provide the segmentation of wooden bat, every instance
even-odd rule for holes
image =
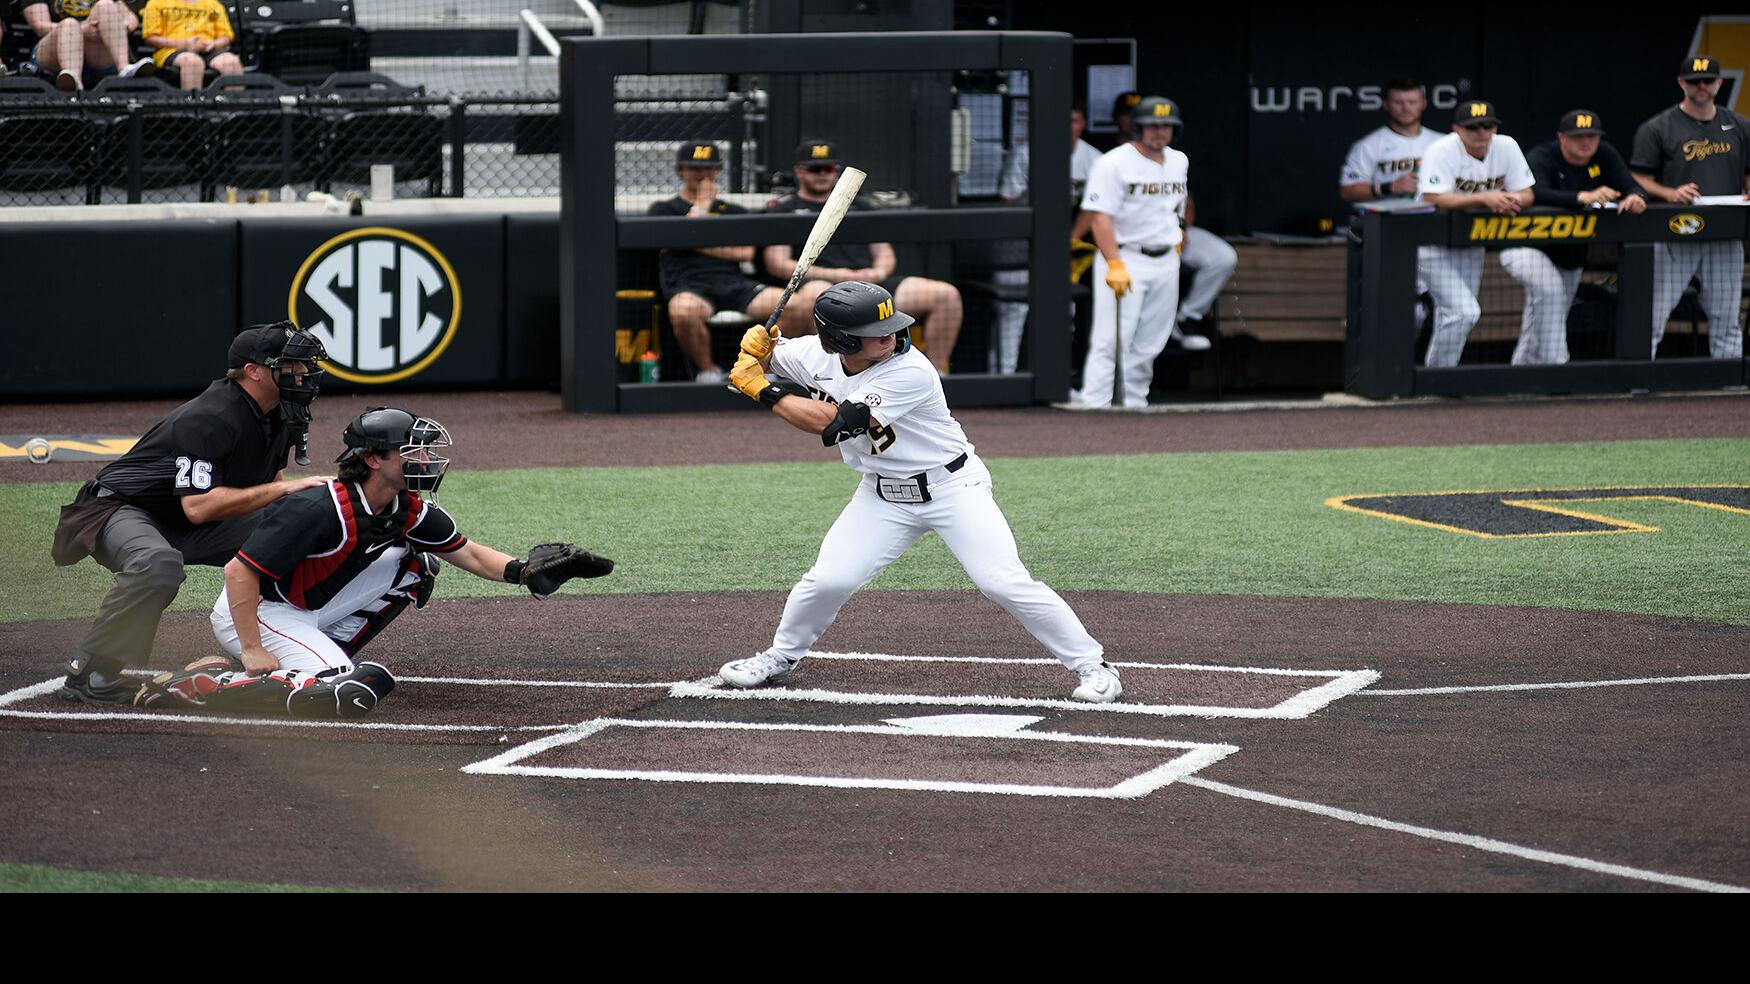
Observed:
[[[849,210],[866,177],[866,173],[853,167],[844,167],[829,199],[823,206],[798,258],[795,270],[784,291],[765,324],[765,329],[776,338],[776,326],[785,307]]]

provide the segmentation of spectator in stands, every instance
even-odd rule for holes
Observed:
[[[1418,191],[1418,174],[1422,155],[1433,141],[1445,134],[1422,126],[1422,119],[1428,104],[1422,84],[1412,79],[1399,77],[1388,82],[1385,88],[1385,107],[1388,123],[1363,137],[1352,145],[1340,173],[1339,194],[1344,202],[1354,204],[1385,199],[1412,199]]]
[[[893,295],[897,308],[913,314],[923,327],[923,338],[914,340],[941,374],[947,375],[950,357],[962,326],[963,306],[959,289],[945,282],[919,276],[896,276],[897,258],[891,243],[861,244],[842,242],[843,232],[823,249],[786,311],[798,310],[805,318],[799,331],[786,317],[785,334],[811,334],[813,303],[831,285],[852,280],[877,283]],[[797,149],[794,169],[797,192],[768,205],[768,211],[818,213],[831,194],[843,167],[834,142],[828,139],[805,140]],[[800,244],[769,246],[763,252],[765,273],[786,283],[793,274]],[[869,207],[859,199],[851,210],[865,210]]]
[[[1723,84],[1719,61],[1705,54],[1683,59],[1677,79],[1684,99],[1644,122],[1637,130],[1629,163],[1637,182],[1652,198],[1678,205],[1693,205],[1705,197],[1741,198],[1750,193],[1750,147],[1745,146],[1750,120],[1715,102]],[[1710,356],[1737,360],[1742,354],[1742,332],[1739,324],[1745,257],[1742,239],[1705,242],[1662,243],[1655,245],[1652,344],[1655,355],[1670,315],[1693,278],[1700,282],[1700,304],[1708,316]]]
[[[782,288],[768,286],[744,273],[740,264],[753,262],[756,250],[752,245],[663,249],[658,273],[677,341],[694,366],[697,383],[722,383],[727,377],[711,355],[709,321],[719,310],[739,311],[756,320],[764,321],[782,295]],[[683,186],[677,197],[650,205],[649,215],[700,218],[747,213],[745,207],[719,198],[717,179],[723,167],[721,150],[715,143],[693,142],[679,147],[676,169]],[[787,325],[796,306],[792,302],[784,317]]]
[[[156,48],[151,57],[158,69],[178,72],[181,90],[191,91],[201,89],[208,67],[221,76],[242,74],[244,70],[239,57],[227,49],[235,42],[235,34],[224,6],[217,0],[149,0],[143,13],[141,32],[146,43]]]
[[[27,0],[22,14],[39,39],[32,56],[41,73],[63,91],[83,90],[88,79],[94,82],[103,76],[117,74],[123,77],[150,76],[156,69],[150,57],[132,61],[128,35],[141,25],[133,11],[117,0]]]
[[[1193,196],[1187,193],[1184,210],[1184,236],[1180,259],[1182,270],[1190,272],[1189,287],[1185,289],[1176,313],[1178,329],[1174,334],[1187,351],[1203,351],[1211,347],[1204,321],[1214,306],[1222,289],[1237,267],[1237,251],[1220,236],[1196,224],[1196,208]],[[1135,139],[1132,116],[1141,98],[1134,90],[1119,94],[1114,103],[1113,120],[1119,132],[1118,146]],[[1091,232],[1093,218],[1091,212],[1082,212],[1077,218],[1071,232],[1072,241],[1081,240]]]
[[[1475,100],[1457,104],[1453,131],[1430,144],[1423,157],[1419,183],[1419,197],[1444,211],[1482,208],[1498,214],[1513,216],[1533,203],[1535,179],[1516,140],[1498,132],[1499,118],[1491,102]],[[1418,247],[1418,275],[1428,286],[1434,300],[1434,325],[1424,363],[1432,367],[1457,366],[1468,334],[1482,315],[1478,298],[1485,250],[1481,247],[1460,248],[1441,245]]]
[[[1595,112],[1582,109],[1568,112],[1559,121],[1556,140],[1536,146],[1526,155],[1534,180],[1534,204],[1569,209],[1592,208],[1615,202],[1622,214],[1639,214],[1647,205],[1621,154],[1602,140],[1602,120]],[[1525,288],[1526,296],[1520,338],[1512,357],[1512,364],[1562,364],[1568,362],[1567,315],[1578,287],[1588,247],[1570,244],[1512,248],[1499,253],[1500,264]]]

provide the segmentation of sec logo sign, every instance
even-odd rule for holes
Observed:
[[[384,227],[366,227],[349,231],[324,242],[303,261],[292,283],[288,300],[288,316],[321,339],[330,356],[324,367],[339,378],[356,383],[390,383],[409,378],[429,367],[451,343],[457,330],[462,307],[461,284],[447,259],[426,240],[405,231]]]

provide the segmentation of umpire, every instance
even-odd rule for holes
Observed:
[[[126,455],[104,467],[61,512],[52,548],[57,565],[69,566],[89,555],[116,574],[116,583],[104,600],[95,623],[73,653],[60,697],[97,704],[129,702],[140,686],[122,675],[127,666],[146,666],[162,612],[176,598],[187,564],[224,566],[259,522],[263,507],[289,494],[325,482],[321,477],[282,481],[280,477],[323,373],[316,363],[327,356],[318,340],[287,322],[244,329],[230,343],[226,375],[150,429]]]

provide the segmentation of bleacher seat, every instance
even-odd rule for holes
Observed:
[[[337,73],[311,91],[314,100],[331,99],[349,104],[337,110],[329,119],[325,162],[319,183],[326,189],[333,181],[368,184],[372,165],[393,165],[396,181],[427,181],[429,196],[442,195],[444,122],[421,106],[394,105],[397,101],[424,95],[422,89],[405,86],[374,72]],[[383,100],[384,107],[361,107],[357,103]]]
[[[282,105],[281,97],[298,95],[300,91],[271,76],[257,73],[216,78],[202,93],[211,122],[212,180],[215,184],[249,188],[273,188],[313,180],[324,154],[324,122],[312,113]]]
[[[240,55],[247,65],[294,85],[316,85],[337,72],[365,71],[370,68],[370,34],[357,26],[353,0],[280,0],[266,3],[235,3],[233,21],[239,37]]]

